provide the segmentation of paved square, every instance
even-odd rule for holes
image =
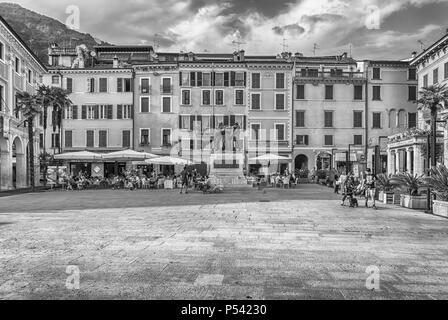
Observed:
[[[312,185],[304,185],[295,190],[237,191],[216,195],[189,194],[180,196],[177,191],[122,191],[48,192],[0,198],[0,299],[265,299],[448,299],[448,220],[393,206],[380,206],[379,210],[341,207],[339,197],[334,195],[331,189]],[[366,287],[368,266],[377,266],[380,271],[380,291],[369,291]],[[74,275],[66,273],[68,265],[79,268],[79,290],[69,290],[65,283]]]

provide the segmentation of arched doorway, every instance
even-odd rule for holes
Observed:
[[[19,137],[17,137],[13,140],[12,147],[12,180],[14,188],[23,188],[27,186],[26,177],[26,173],[27,167],[26,169],[25,149],[23,143]]]
[[[300,154],[302,155],[298,155],[295,159],[295,170],[305,170],[309,169],[308,164],[308,158],[306,155]]]
[[[10,153],[9,153],[7,140],[6,140],[2,137],[0,137],[0,189],[6,189],[10,187]]]

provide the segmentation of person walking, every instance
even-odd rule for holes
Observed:
[[[188,194],[188,188],[190,181],[190,175],[188,171],[187,166],[185,166],[181,173],[182,184],[180,192],[181,195],[184,187],[185,187],[185,194]]]
[[[375,185],[376,179],[372,172],[370,168],[366,169],[366,173],[365,177],[363,181],[364,182],[365,194],[365,206],[368,208],[369,197],[372,200],[373,204],[372,208],[377,210],[375,201],[376,187]]]

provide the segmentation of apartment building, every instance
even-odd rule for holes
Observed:
[[[261,164],[249,160],[266,153],[272,153],[292,160],[292,130],[293,108],[293,99],[292,95],[293,89],[293,57],[288,53],[284,53],[278,56],[248,56],[246,59],[248,74],[248,139],[248,146],[247,148],[249,171],[260,169]],[[283,172],[287,169],[291,170],[292,166],[291,162],[284,161],[279,163],[274,164],[276,171]]]
[[[34,150],[39,150],[39,143],[37,138],[33,141],[29,140],[27,128],[27,124],[21,113],[15,112],[16,100],[16,94],[20,92],[26,92],[33,94],[42,80],[42,76],[47,70],[26,44],[8,24],[1,16],[0,18],[0,190],[8,190],[16,188],[24,188],[29,186],[29,161],[28,148],[30,143],[34,143]],[[36,151],[35,164],[35,178],[36,186],[39,182],[39,163]],[[42,129],[36,118],[36,133],[35,137],[38,137]]]
[[[357,173],[363,161],[364,148],[366,136],[365,123],[365,93],[366,81],[365,74],[358,70],[356,61],[345,54],[338,56],[304,57],[299,54],[295,56],[295,81],[293,101],[294,105],[293,124],[294,147],[293,156],[295,170],[311,169],[338,169],[344,171],[350,163],[352,169]]]
[[[52,123],[56,118],[50,109],[48,117],[49,121],[46,139],[47,152],[54,154],[86,150],[101,153],[133,148],[134,134],[133,130],[134,108],[134,74],[133,69],[120,63],[116,54],[127,53],[120,48],[116,53],[117,48],[104,47],[95,49],[96,64],[83,67],[66,68],[62,66],[51,66],[48,74],[44,76],[44,84],[56,87],[62,87],[70,92],[69,97],[74,104],[63,109],[63,118],[61,127],[54,130]],[[92,172],[92,175],[106,175],[113,174],[117,169],[114,163],[101,163],[87,164],[74,161],[70,163],[70,172],[76,173],[82,171]],[[124,163],[119,166],[124,167]]]
[[[390,136],[387,148],[389,156],[389,164],[388,162],[389,173],[402,172],[407,171],[416,174],[423,174],[429,166],[427,154],[427,137],[426,133],[430,131],[430,112],[422,110],[418,112],[417,121],[417,130],[410,130]],[[425,50],[411,59],[410,66],[416,69],[418,81],[418,93],[421,89],[434,85],[448,83],[448,33],[431,45]],[[448,130],[446,124],[439,123],[438,126],[436,152],[437,154],[436,163],[448,163]],[[446,111],[439,113],[439,122],[448,119]]]

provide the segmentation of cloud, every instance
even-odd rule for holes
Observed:
[[[279,35],[283,35],[288,34],[296,36],[303,34],[305,31],[305,29],[299,25],[297,24],[291,24],[282,27],[278,26],[273,27],[272,29],[274,32],[275,33]]]

